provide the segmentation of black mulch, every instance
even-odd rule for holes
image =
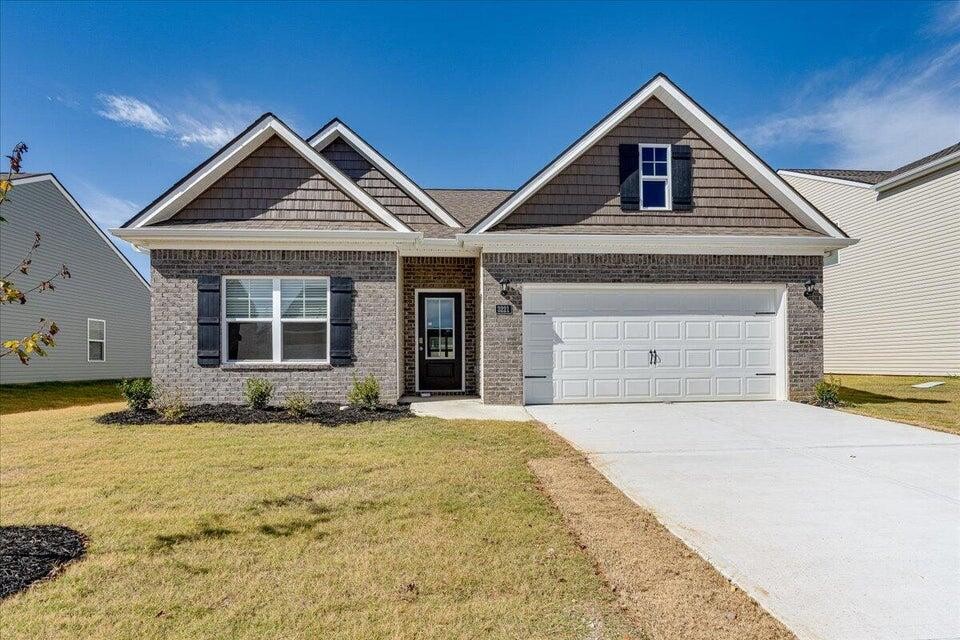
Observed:
[[[5,598],[26,588],[35,582],[54,575],[66,564],[83,556],[86,548],[86,538],[80,533],[67,527],[55,525],[38,525],[34,526],[0,526],[0,598]]]
[[[168,422],[155,410],[136,412],[128,409],[104,414],[95,419],[97,423],[121,425],[164,424],[193,424],[207,422],[234,424],[295,423],[303,424],[312,423],[327,426],[336,426],[373,421],[384,421],[402,419],[411,416],[407,405],[383,407],[369,409],[350,407],[343,408],[335,403],[315,403],[305,415],[295,415],[278,406],[257,410],[244,405],[225,404],[205,404],[188,406],[179,418]]]

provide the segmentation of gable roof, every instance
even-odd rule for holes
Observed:
[[[808,228],[836,238],[847,238],[845,233],[797,192],[767,164],[749,149],[725,127],[688,96],[663,73],[655,76],[566,149],[555,159],[529,180],[487,216],[469,230],[467,234],[481,234],[494,227],[558,174],[572,163],[650,98],[655,97],[677,115],[792,216]]]
[[[21,173],[12,175],[12,181],[15,186],[45,181],[50,181],[60,192],[67,201],[96,232],[99,237],[105,242],[146,288],[150,291],[150,285],[143,276],[129,260],[110,239],[56,177],[53,173]]]
[[[852,182],[861,184],[865,186],[874,185],[881,181],[890,172],[879,170],[826,169],[782,169],[777,172],[782,174],[802,174],[806,176],[810,176],[822,178],[828,178],[845,182]]]
[[[474,188],[467,189],[437,188],[426,188],[426,192],[467,227],[471,227],[499,205],[514,192],[513,190]]]
[[[810,176],[823,179],[857,184],[852,186],[871,186],[879,192],[905,183],[952,164],[960,162],[960,141],[910,163],[889,171],[842,169],[782,169],[778,173],[789,175]]]
[[[461,228],[462,224],[456,219],[411,179],[342,121],[336,117],[308,139],[308,143],[319,152],[338,138],[342,139],[415,201],[425,210],[438,221],[452,228]]]
[[[297,152],[320,173],[369,213],[395,231],[411,232],[410,228],[397,218],[345,175],[272,113],[265,113],[234,139],[179,181],[140,212],[123,224],[121,228],[137,228],[168,219],[237,165],[265,142],[275,135]]]

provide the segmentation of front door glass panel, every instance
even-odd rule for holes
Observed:
[[[426,297],[425,304],[426,358],[432,360],[451,360],[456,358],[454,299],[448,297],[442,298],[436,298]]]

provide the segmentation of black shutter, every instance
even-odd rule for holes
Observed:
[[[692,160],[691,147],[687,145],[672,145],[671,155],[672,159],[672,209],[678,211],[689,211],[693,209],[693,203],[692,194],[693,190],[692,175]]]
[[[212,367],[219,366],[221,359],[221,328],[220,313],[221,295],[220,290],[221,277],[214,275],[200,275],[198,279],[197,291],[198,295],[197,338],[197,355],[198,365],[202,367]]]
[[[639,152],[639,146],[635,144],[620,144],[619,149],[620,204],[623,211],[638,211],[640,207]]]
[[[352,361],[353,351],[353,282],[351,278],[345,277],[330,277],[330,341],[330,361],[332,365],[337,366],[349,365]]]

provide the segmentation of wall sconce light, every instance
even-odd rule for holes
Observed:
[[[500,286],[501,290],[501,294],[505,296],[507,293],[510,282],[508,279],[504,279],[499,281]]]
[[[816,292],[816,280],[812,278],[805,280],[804,287],[804,296],[807,298],[811,298]]]

